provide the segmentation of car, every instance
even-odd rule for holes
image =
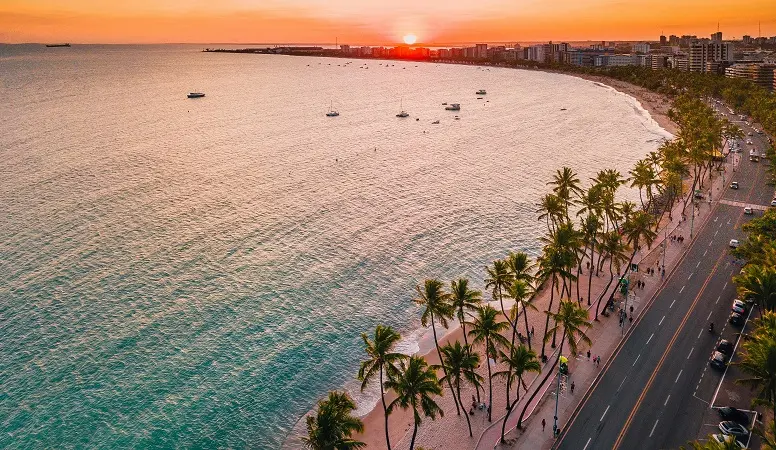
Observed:
[[[720,339],[718,343],[716,345],[716,351],[717,351],[726,355],[731,355],[733,352],[734,347],[733,343],[724,339]]]
[[[753,213],[753,209],[750,207],[745,207],[744,210],[744,214],[747,215],[752,215]]]
[[[749,430],[740,424],[733,421],[723,421],[718,424],[718,428],[723,432],[723,434],[735,436],[737,438],[741,437],[745,437],[749,435]]]
[[[763,134],[763,130],[759,129],[758,129],[755,131],[759,134]]]
[[[744,412],[733,407],[723,407],[718,409],[718,413],[723,420],[728,421],[733,421],[741,424],[748,427],[750,421],[749,416]]]
[[[738,248],[740,244],[739,240],[735,239],[731,239],[729,243],[729,246],[732,248]]]
[[[716,442],[720,444],[725,444],[734,441],[737,448],[744,449],[745,445],[739,441],[735,439],[735,437],[730,435],[718,434],[712,434],[711,439]],[[723,447],[726,448],[728,447]]]
[[[749,131],[751,132],[748,132],[748,136],[753,136],[753,132]]]
[[[746,312],[745,308],[739,305],[735,304],[731,307],[731,311],[739,314],[744,315]]]
[[[741,308],[748,309],[748,305],[744,302],[738,299],[734,299],[733,305],[736,306],[740,306]]]
[[[753,142],[751,140],[747,140],[746,143],[749,145],[753,145]]]
[[[771,207],[776,207],[776,199],[773,199],[770,204]]]
[[[730,184],[730,188],[733,189],[739,189],[739,185],[737,181],[734,181]]]
[[[703,199],[704,197],[704,195],[702,191],[698,189],[697,188],[694,192],[694,197],[698,199]]]
[[[729,323],[735,326],[740,327],[744,325],[745,321],[745,320],[744,316],[738,313],[734,312],[730,315],[729,319]]]
[[[715,350],[712,354],[709,361],[709,365],[713,368],[723,370],[727,367],[727,363],[728,359],[726,355],[723,353]]]
[[[767,158],[767,152],[763,151],[760,156],[762,157],[760,158]]]

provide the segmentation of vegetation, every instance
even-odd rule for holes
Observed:
[[[306,448],[314,450],[347,450],[364,448],[366,444],[351,438],[352,433],[363,431],[363,423],[358,418],[351,415],[356,406],[352,399],[344,392],[330,392],[327,398],[319,402],[316,414],[306,417],[308,436],[303,438]]]
[[[407,363],[401,362],[399,373],[386,382],[386,387],[394,391],[397,397],[388,406],[388,415],[397,407],[404,409],[413,409],[414,427],[409,450],[413,450],[418,427],[422,421],[421,415],[435,419],[437,415],[444,416],[443,410],[438,406],[432,397],[442,395],[442,389],[435,370],[431,369],[422,357],[412,356]]]

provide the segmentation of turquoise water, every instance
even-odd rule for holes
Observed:
[[[469,276],[481,287],[482,266],[509,250],[537,251],[542,224],[535,219],[535,204],[552,172],[564,164],[577,168],[583,181],[605,166],[626,169],[655,146],[664,133],[629,97],[575,78],[531,72],[395,62],[391,67],[340,60],[247,55],[204,54],[189,46],[75,46],[70,49],[46,49],[39,46],[0,46],[0,206],[0,448],[278,448],[295,423],[329,389],[349,387],[361,355],[359,334],[385,322],[410,335],[419,327],[417,309],[411,304],[414,284],[427,277]],[[442,102],[462,102],[461,121],[443,109]],[[332,101],[341,117],[323,117]],[[188,91],[206,92],[204,99],[185,99]],[[488,89],[487,101],[474,98],[476,89]],[[401,104],[413,117],[396,119]]]

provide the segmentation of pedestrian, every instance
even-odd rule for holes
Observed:
[[[573,381],[570,386],[571,395],[572,394],[574,393],[575,384]]]
[[[595,366],[596,365],[597,367],[597,356],[598,355],[594,356],[593,361]]]
[[[663,268],[662,271],[661,275],[661,279],[664,279],[665,275],[665,268]]]
[[[534,327],[532,325],[531,330],[531,337],[533,337],[535,333],[534,331]]]
[[[587,358],[589,362],[591,354],[590,350],[589,349],[587,352]]]
[[[597,357],[597,361],[599,368],[600,366],[601,360],[600,355]]]
[[[543,433],[545,431],[546,421],[543,417],[541,424],[542,424],[542,429]]]

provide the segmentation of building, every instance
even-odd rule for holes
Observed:
[[[475,49],[476,54],[475,58],[480,59],[486,59],[488,56],[488,44],[476,44]]]
[[[638,43],[634,45],[633,46],[633,51],[636,53],[640,53],[645,54],[649,53],[650,49],[650,45],[649,43],[645,43],[641,42],[643,43]]]
[[[742,43],[748,45],[752,44],[753,43],[753,39],[752,37],[748,35],[744,35],[742,38]]]
[[[747,79],[762,87],[769,89],[774,89],[774,71],[776,71],[776,65],[757,63],[738,63],[726,68],[725,71],[725,76],[729,78],[736,78]]]
[[[678,53],[673,55],[668,58],[668,67],[678,70],[683,71],[689,71],[689,58],[687,54],[682,53]]]
[[[718,32],[711,34],[711,40],[715,42],[722,42],[722,32],[719,32],[718,30]]]
[[[663,68],[668,67],[668,60],[669,56],[665,54],[650,54],[649,57],[647,66],[654,70],[662,69]]]
[[[594,65],[597,67],[608,67],[641,65],[641,59],[639,55],[619,54],[614,54],[612,55],[596,55]]]
[[[689,70],[692,72],[707,72],[708,68],[707,62],[733,62],[733,44],[713,41],[705,40],[695,40],[690,43],[689,56]]]
[[[666,46],[667,44],[667,39],[665,35],[661,35],[660,38],[660,46]]]
[[[673,46],[679,46],[680,44],[680,39],[678,36],[674,35],[670,35],[668,43]]]

